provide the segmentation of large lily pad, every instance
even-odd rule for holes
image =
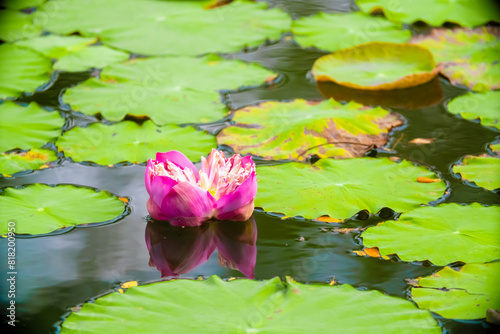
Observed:
[[[54,69],[73,72],[78,71],[84,71],[91,68],[102,68],[113,63],[121,62],[129,59],[129,55],[125,52],[114,50],[106,46],[100,45],[86,47],[96,42],[98,38],[85,38],[77,36],[69,36],[48,35],[17,42],[16,44],[36,51],[48,57],[58,59],[54,65]]]
[[[330,332],[332,328],[341,333],[398,333],[440,333],[440,329],[427,311],[420,310],[406,300],[384,295],[377,291],[359,291],[348,285],[336,286],[297,283],[288,278],[285,285],[279,278],[263,281],[241,279],[225,282],[215,275],[204,281],[182,280],[173,280],[130,288],[122,294],[115,292],[99,298],[94,303],[86,303],[80,311],[72,313],[63,323],[61,333],[101,333],[109,331],[127,333],[145,332],[154,333],[257,333],[323,333]]]
[[[500,117],[500,91],[492,91],[494,92],[476,93],[471,92],[453,99],[448,105],[448,111],[454,114],[457,114],[466,119],[472,120],[479,119],[480,123],[485,126],[491,126],[500,129],[500,125],[499,121]]]
[[[411,36],[410,30],[402,30],[401,24],[396,24],[379,17],[374,17],[358,12],[352,13],[336,13],[334,14],[320,13],[316,15],[302,18],[293,22],[292,30],[295,36],[295,40],[304,47],[314,46],[320,49],[334,51],[373,41],[402,43],[407,42]]]
[[[490,21],[495,21],[500,22],[499,7],[496,5],[495,0],[442,0],[438,1],[432,0],[407,0],[403,1],[385,0],[355,0],[362,11],[369,13],[383,12],[388,19],[395,22],[410,23],[417,21],[423,21],[434,26],[439,26],[446,22],[458,23],[463,26],[472,27],[484,24]]]
[[[380,42],[371,42],[336,52],[319,58],[313,65],[312,72],[317,81],[332,81],[348,87],[369,90],[386,90],[413,87],[429,81],[438,73],[432,54],[426,49],[415,45]]]
[[[221,131],[217,137],[218,143],[230,146],[236,153],[257,155],[269,159],[291,159],[301,161],[314,154],[320,157],[360,157],[375,145],[381,147],[387,143],[388,133],[392,127],[402,124],[401,118],[379,107],[371,108],[353,102],[343,105],[332,99],[319,104],[300,100],[296,100],[292,102],[268,102],[255,107],[249,107],[236,111],[233,120],[236,124]]]
[[[417,167],[406,161],[396,163],[387,158],[376,159],[372,158],[355,158],[343,160],[321,159],[312,166],[301,163],[289,163],[273,166],[263,166],[257,168],[259,188],[255,204],[267,211],[282,213],[288,216],[301,216],[314,219],[324,215],[339,219],[349,218],[361,210],[367,210],[372,213],[376,213],[384,207],[389,207],[398,212],[407,211],[417,207],[421,204],[439,198],[445,190],[445,182],[425,183],[418,182],[417,178],[437,178],[435,174],[422,167]]]
[[[480,156],[467,156],[463,159],[462,164],[454,165],[453,170],[454,173],[458,173],[466,180],[474,183],[479,186],[490,190],[494,190],[500,188],[500,159],[496,157]]]
[[[41,7],[35,14],[35,22],[42,24],[47,31],[63,34],[79,32],[85,36],[98,36],[103,43],[135,53],[146,55],[163,55],[167,54],[184,55],[197,55],[209,53],[230,53],[238,51],[247,46],[253,47],[262,44],[268,39],[274,40],[279,39],[282,32],[289,30],[291,23],[290,17],[278,8],[267,10],[267,3],[255,3],[247,1],[235,1],[229,5],[209,10],[204,8],[212,1],[141,1],[139,6],[135,0],[110,0],[106,1],[96,0],[87,1],[59,0],[56,7],[49,2]],[[45,20],[48,15],[51,19]]]
[[[33,102],[26,107],[21,106],[9,101],[4,101],[0,106],[0,131],[1,135],[0,146],[0,152],[16,149],[21,149],[26,150],[32,148],[37,148],[42,146],[48,142],[55,140],[61,132],[64,121],[57,112],[47,112]]]
[[[32,19],[32,15],[17,11],[8,9],[0,10],[0,39],[7,42],[11,42],[40,35],[42,32],[42,28],[33,24]]]
[[[429,49],[433,54],[439,65],[441,73],[449,79],[452,84],[463,84],[476,91],[484,91],[500,88],[500,40],[498,37],[500,34],[500,28],[479,28],[474,30],[464,29],[433,29],[430,35],[417,36],[411,39],[411,43],[423,46]]]
[[[446,318],[461,319],[476,319],[485,318],[487,309],[500,309],[500,262],[494,262],[482,264],[466,264],[457,271],[449,267],[446,267],[435,274],[430,276],[417,279],[417,287],[411,288],[412,297],[419,307],[428,309]]]
[[[201,58],[187,58],[167,57],[136,60],[121,64],[110,65],[102,71],[100,79],[92,78],[80,85],[67,90],[64,96],[64,101],[70,104],[73,110],[80,111],[90,115],[100,113],[107,119],[113,121],[121,120],[128,114],[139,116],[147,115],[157,124],[161,125],[169,123],[194,123],[215,121],[223,118],[227,111],[217,90],[226,89],[236,89],[243,86],[253,86],[263,84],[266,79],[275,74],[260,66],[233,60],[225,60],[215,55]]]
[[[34,170],[39,168],[43,166],[49,162],[58,159],[54,151],[43,149],[33,149],[27,152],[16,152],[4,153],[0,154],[0,175],[7,176],[11,176],[11,175],[24,170]]]
[[[70,185],[59,185],[54,187],[41,184],[34,184],[22,189],[6,188],[0,195],[0,205],[2,209],[0,213],[0,234],[6,234],[8,230],[8,222],[15,222],[15,234],[45,234],[66,227],[91,223],[105,222],[116,218],[124,212],[124,203],[116,197],[105,191],[98,191],[88,188],[77,187]]]
[[[8,97],[18,97],[24,92],[31,92],[49,80],[52,67],[52,61],[33,51],[9,44],[4,44],[0,46],[0,66],[2,69],[0,72],[0,99],[4,99]]]
[[[452,203],[441,205],[437,207],[422,207],[403,214],[398,221],[388,221],[378,226],[368,228],[362,235],[364,246],[369,247],[378,247],[381,255],[397,254],[403,261],[421,261],[428,260],[437,265],[444,265],[458,261],[469,263],[478,262],[483,262],[500,259],[500,225],[497,220],[500,215],[500,207],[484,207],[476,203],[465,206]]]
[[[155,156],[156,152],[163,152],[173,150],[181,151],[191,160],[198,161],[201,156],[206,156],[216,144],[215,137],[205,132],[198,131],[191,127],[180,127],[173,125],[158,127],[152,121],[147,121],[140,125],[131,121],[126,121],[111,125],[105,125],[101,123],[95,123],[85,128],[77,127],[72,129],[59,138],[56,145],[67,156],[78,162],[89,161],[103,165],[109,165],[127,161],[135,163],[142,163]]]

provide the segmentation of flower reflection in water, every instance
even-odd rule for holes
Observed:
[[[149,221],[146,228],[145,237],[150,256],[149,265],[157,268],[161,273],[161,277],[177,276],[190,271],[207,260],[216,248],[218,252],[219,264],[239,271],[249,278],[253,278],[257,251],[256,243],[257,235],[257,229],[253,215],[248,221],[213,221],[194,227],[187,227],[173,226],[165,222]]]

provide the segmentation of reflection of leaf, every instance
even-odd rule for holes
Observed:
[[[296,100],[291,102],[267,102],[255,107],[249,107],[236,111],[233,119],[236,124],[221,131],[217,138],[219,143],[232,147],[236,153],[257,155],[269,159],[291,159],[301,161],[314,154],[320,157],[360,157],[374,146],[381,147],[387,143],[388,133],[393,127],[401,125],[402,121],[399,117],[381,108],[369,108],[353,102],[343,105],[333,100],[326,101],[319,104],[302,100]]]
[[[142,163],[155,156],[156,152],[165,152],[171,150],[180,150],[190,159],[196,162],[202,156],[206,156],[210,149],[216,146],[215,138],[206,132],[198,131],[191,127],[180,127],[173,125],[168,125],[161,127],[156,126],[153,122],[147,121],[140,125],[131,121],[125,121],[116,124],[108,125],[96,123],[84,128],[76,127],[68,131],[58,139],[56,145],[67,157],[71,157],[74,161],[89,161],[104,165],[108,165],[126,161],[137,163]]]
[[[15,222],[15,234],[45,234],[66,227],[90,223],[105,222],[116,218],[124,212],[124,203],[106,191],[98,191],[89,188],[77,187],[70,185],[60,185],[53,187],[41,184],[34,184],[22,189],[7,188],[0,195],[0,219],[1,225],[0,234],[7,234],[8,222]]]
[[[104,45],[108,45],[142,55],[199,55],[209,53],[232,53],[240,50],[246,46],[253,47],[260,45],[268,39],[273,40],[279,39],[282,32],[290,30],[291,18],[278,8],[267,10],[267,3],[263,2],[236,1],[223,7],[208,10],[204,8],[210,1],[142,1],[139,7],[136,0],[94,0],[82,1],[58,0],[56,6],[48,2],[37,10],[34,15],[34,21],[43,25],[45,30],[62,34],[79,32],[84,36],[98,36]]]
[[[332,81],[351,88],[370,90],[387,90],[413,87],[427,82],[433,79],[438,72],[432,54],[425,48],[407,44],[372,42],[345,49],[339,50],[334,53],[319,58],[313,65],[312,72],[317,81]]]
[[[471,120],[479,119],[480,123],[484,126],[491,126],[500,129],[500,91],[491,91],[493,92],[475,93],[470,92],[464,95],[458,97],[449,102],[447,107],[450,113],[457,114],[466,119]]]
[[[368,228],[362,235],[364,247],[378,247],[382,255],[396,254],[404,261],[421,261],[428,260],[437,265],[444,265],[458,261],[467,262],[482,262],[500,259],[500,226],[497,221],[500,214],[500,207],[484,207],[479,204],[475,203],[465,206],[454,204],[443,204],[437,207],[421,207],[407,213],[403,213],[399,221],[387,221],[380,225]]]
[[[49,161],[53,161],[57,159],[56,155],[53,151],[42,149],[33,149],[27,152],[16,152],[4,153],[0,154],[0,174],[6,175],[10,175],[24,170],[33,169],[38,169]]]
[[[487,308],[500,309],[500,262],[494,262],[482,264],[466,264],[457,271],[449,267],[446,267],[435,274],[427,277],[419,278],[417,283],[417,287],[411,288],[412,298],[420,308],[426,308],[446,318],[461,319],[478,319],[486,317]]]
[[[441,329],[428,311],[420,310],[409,301],[385,295],[378,291],[359,291],[348,285],[302,284],[289,279],[284,283],[278,278],[262,281],[239,279],[224,282],[218,276],[213,276],[204,281],[178,279],[129,288],[122,294],[114,292],[83,305],[82,309],[69,315],[62,324],[61,334],[80,332],[93,333],[117,332],[126,333],[146,332],[151,333],[286,333],[294,334],[305,333],[328,333],[332,332],[357,334],[366,333],[382,333],[386,334],[407,333],[423,333],[434,334],[441,333]]]
[[[219,120],[227,114],[226,107],[222,102],[218,90],[227,90],[264,84],[265,79],[275,74],[256,64],[251,64],[233,60],[226,60],[217,56],[208,56],[203,58],[181,57],[163,57],[144,59],[136,59],[120,64],[113,64],[107,67],[101,72],[100,79],[92,78],[77,86],[66,90],[63,98],[64,102],[70,104],[73,110],[92,115],[99,113],[109,120],[114,121],[122,120],[127,114],[138,116],[148,116],[158,125],[181,123],[199,123]]]
[[[429,35],[416,36],[412,38],[411,43],[428,48],[433,54],[436,60],[439,64],[441,73],[448,78],[452,84],[463,84],[476,91],[484,91],[496,89],[500,87],[500,45],[498,37],[500,34],[500,28],[491,28],[465,29],[433,29]]]
[[[387,18],[392,21],[410,24],[417,21],[423,21],[433,26],[439,26],[446,22],[451,22],[460,24],[467,27],[472,27],[484,24],[491,20],[500,22],[500,18],[499,9],[494,0],[441,0],[437,1],[433,0],[407,0],[403,1],[385,0],[356,0],[357,4],[363,12],[372,13],[382,11]]]
[[[321,159],[313,165],[298,163],[289,163],[273,166],[263,166],[257,167],[257,171],[259,190],[254,204],[269,212],[276,212],[283,213],[288,216],[302,216],[306,218],[314,219],[326,214],[334,218],[348,218],[360,211],[365,209],[372,213],[376,213],[384,207],[388,207],[397,212],[406,211],[417,207],[421,204],[439,198],[445,190],[444,182],[426,184],[417,182],[417,178],[421,176],[436,178],[435,174],[422,167],[416,167],[407,161],[396,163],[386,158],[377,159],[369,158],[355,158],[343,160]]]
[[[474,183],[479,186],[489,190],[494,190],[500,187],[500,158],[483,156],[479,157],[473,156],[467,156],[463,159],[462,164],[453,166],[453,172],[460,174],[463,179]]]
[[[37,148],[55,139],[61,133],[64,122],[57,111],[49,112],[45,111],[32,101],[27,108],[10,101],[4,101],[0,106],[0,131],[2,135],[0,142],[0,152],[16,149],[21,149],[26,150],[32,148]]]
[[[320,49],[332,51],[338,50],[373,41],[402,43],[408,41],[411,36],[410,30],[402,30],[401,25],[393,23],[379,17],[375,17],[358,12],[351,13],[331,13],[333,14],[321,13],[313,16],[303,17],[293,22],[292,30],[298,43],[304,47],[314,46]]]

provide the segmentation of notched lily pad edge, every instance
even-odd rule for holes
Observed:
[[[0,197],[7,188],[23,189],[32,185],[38,184],[45,185],[52,187],[67,185],[72,186],[77,188],[90,189],[96,192],[104,192],[117,199],[124,203],[124,210],[121,214],[110,220],[102,222],[88,223],[80,224],[64,227],[48,233],[38,234],[20,234],[16,233],[16,238],[21,238],[26,239],[58,235],[65,234],[75,229],[80,228],[95,227],[107,225],[115,223],[121,220],[130,214],[132,209],[130,204],[131,198],[119,196],[107,190],[101,189],[94,187],[90,186],[67,183],[50,184],[46,183],[32,183],[19,186],[10,186],[4,187],[0,189]],[[0,235],[0,239],[3,238],[7,238],[7,235]]]

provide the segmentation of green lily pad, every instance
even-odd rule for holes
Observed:
[[[410,302],[399,298],[387,296],[377,291],[359,291],[348,285],[334,286],[297,283],[290,279],[283,283],[279,278],[263,281],[241,279],[225,282],[215,275],[203,281],[185,280],[172,280],[129,288],[123,293],[114,292],[99,298],[94,302],[84,304],[80,311],[71,313],[62,324],[61,333],[102,333],[108,331],[127,333],[147,332],[152,333],[287,333],[327,333],[333,328],[340,333],[400,333],[403,329],[405,333],[442,333],[439,327],[428,312],[417,308]],[[412,325],[408,326],[410,320]]]
[[[98,38],[85,38],[77,36],[69,36],[48,35],[17,42],[16,44],[36,51],[48,57],[58,59],[53,67],[57,70],[73,72],[87,70],[91,68],[102,68],[111,64],[128,60],[130,55],[125,52],[118,51],[102,45],[98,45],[89,47],[88,46],[96,42]]]
[[[483,91],[492,90],[500,88],[500,65],[498,64],[500,60],[500,28],[480,28],[472,30],[468,29],[433,29],[430,35],[417,36],[411,39],[411,43],[428,48],[433,54],[440,68],[440,72],[453,84],[462,84],[476,91]]]
[[[17,11],[8,9],[0,10],[0,39],[7,42],[11,42],[40,35],[43,30],[40,26],[34,25],[32,19],[32,15]]]
[[[116,197],[105,191],[98,191],[89,188],[77,187],[70,185],[59,185],[54,187],[42,184],[34,184],[21,189],[7,188],[0,194],[0,205],[2,209],[0,213],[0,234],[6,234],[8,230],[8,222],[15,222],[15,234],[45,234],[66,227],[92,223],[105,222],[116,218],[123,213],[125,208],[124,203]]]
[[[232,53],[240,50],[246,46],[253,47],[263,44],[267,39],[278,40],[282,33],[290,29],[291,19],[288,15],[279,9],[267,9],[267,4],[263,2],[235,1],[228,5],[209,10],[205,9],[212,1],[141,1],[139,6],[135,0],[100,0],[82,1],[58,0],[58,6],[50,5],[50,2],[42,6],[35,14],[35,22],[40,22],[47,31],[63,34],[78,32],[85,36],[97,36],[104,44],[139,54],[148,55],[197,55],[209,53]],[[45,20],[48,15],[51,20]]]
[[[500,259],[500,225],[497,220],[500,215],[500,207],[484,207],[476,203],[465,206],[452,203],[441,205],[437,207],[422,207],[403,214],[398,221],[388,221],[378,226],[368,228],[362,235],[364,246],[369,247],[378,247],[381,255],[397,254],[404,261],[421,261],[428,260],[437,265],[445,265],[458,261],[469,263],[478,262],[485,262]]]
[[[10,101],[4,101],[0,106],[0,131],[1,135],[0,146],[0,152],[16,149],[20,149],[27,150],[27,149],[40,147],[47,143],[56,139],[60,135],[64,121],[57,112],[47,112],[33,102],[27,107],[20,106]]]
[[[438,1],[432,0],[407,0],[403,1],[385,0],[356,0],[357,4],[363,12],[370,13],[383,12],[388,19],[395,22],[400,22],[410,24],[417,21],[423,21],[433,26],[439,26],[446,22],[456,23],[466,27],[472,27],[485,24],[490,21],[500,22],[500,18],[499,9],[494,0],[442,0]]]
[[[340,50],[332,54],[321,57],[313,64],[312,73],[317,81],[332,81],[344,86],[352,88],[370,90],[387,90],[412,87],[432,80],[438,72],[432,54],[426,49],[415,45],[380,42],[371,42],[350,48]]]
[[[205,132],[198,131],[192,127],[181,127],[173,125],[158,127],[152,121],[147,121],[140,125],[131,121],[125,121],[111,125],[105,125],[101,123],[95,123],[85,128],[76,127],[68,131],[58,139],[56,146],[69,157],[78,162],[90,161],[102,165],[110,165],[127,161],[135,163],[142,163],[155,156],[156,152],[164,152],[172,150],[182,151],[191,161],[199,161],[201,156],[206,156],[216,145],[215,137]]]
[[[325,215],[338,219],[348,218],[362,210],[367,210],[372,213],[376,213],[384,207],[389,207],[397,212],[407,211],[420,205],[439,198],[445,191],[445,184],[437,178],[435,174],[422,167],[417,167],[407,161],[396,163],[387,158],[376,159],[372,158],[355,158],[343,160],[321,159],[312,166],[295,162],[272,166],[261,166],[257,168],[257,174],[259,185],[259,189],[255,202],[255,206],[260,207],[269,212],[283,213],[287,216],[301,216],[312,219]],[[440,182],[430,183],[419,183],[417,178],[433,178]]]
[[[267,78],[272,77],[274,73],[256,64],[250,64],[234,60],[225,60],[217,56],[209,56],[201,58],[181,57],[166,57],[145,59],[137,59],[121,64],[114,64],[109,66],[102,71],[100,79],[92,78],[82,84],[67,90],[64,96],[64,102],[70,104],[73,110],[78,111],[91,115],[101,113],[107,120],[118,121],[124,118],[127,114],[139,116],[149,116],[157,125],[172,124],[210,122],[222,119],[228,113],[217,90],[259,85],[264,83]]]
[[[343,105],[332,99],[318,104],[302,100],[296,100],[292,102],[267,102],[255,107],[249,107],[236,111],[233,120],[236,124],[222,130],[217,137],[218,143],[230,146],[236,153],[257,155],[269,159],[289,159],[301,161],[314,154],[320,157],[334,157],[338,158],[353,157],[361,157],[374,145],[380,147],[386,144],[388,139],[388,132],[394,127],[403,123],[399,117],[379,107],[371,108],[353,102]]]
[[[47,0],[5,0],[2,5],[8,8],[19,10],[27,8],[36,7],[44,3]]]
[[[428,309],[446,318],[461,319],[478,319],[486,317],[486,313],[489,308],[498,310],[500,307],[500,284],[498,284],[500,277],[500,262],[493,262],[482,264],[466,264],[457,271],[449,267],[446,267],[435,274],[427,277],[419,278],[417,282],[417,287],[412,288],[411,293],[414,300],[420,308]]]
[[[4,153],[0,154],[0,173],[4,176],[11,176],[11,175],[24,170],[33,170],[38,169],[43,166],[47,163],[51,161],[55,161],[57,158],[56,153],[50,150],[42,149],[33,149],[27,152],[16,152]]]
[[[401,43],[406,42],[410,39],[411,35],[410,30],[402,30],[402,25],[393,23],[379,17],[374,17],[358,12],[352,13],[336,13],[330,14],[324,13],[320,13],[316,15],[302,18],[293,22],[292,30],[295,39],[302,47],[309,47],[313,46],[320,49],[334,51],[373,41]]]
[[[21,96],[23,92],[31,92],[46,82],[50,79],[50,73],[52,69],[52,61],[35,52],[9,44],[4,44],[0,46],[0,67],[3,69],[0,72],[0,99],[4,99],[8,97],[16,97]]]
[[[492,151],[495,156],[500,157],[500,143],[496,143],[498,144],[493,144],[489,145],[490,150]]]
[[[495,157],[481,156],[467,156],[463,159],[462,164],[453,166],[453,173],[459,173],[463,179],[474,183],[479,186],[489,190],[494,190],[500,188],[500,159]]]
[[[448,104],[448,111],[454,114],[457,114],[466,119],[471,120],[479,119],[480,123],[484,126],[491,126],[500,129],[500,125],[499,121],[500,117],[500,91],[489,91],[491,92],[479,93],[474,93],[470,92],[454,99]]]

